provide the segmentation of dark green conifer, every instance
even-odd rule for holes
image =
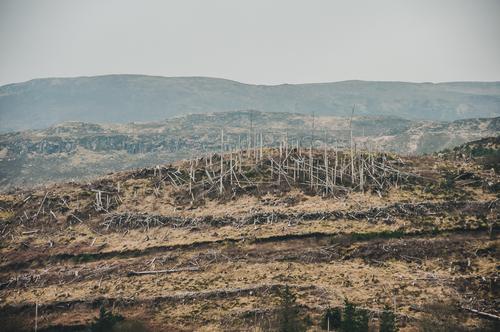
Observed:
[[[280,298],[279,325],[279,332],[299,332],[306,331],[299,317],[299,312],[298,307],[296,303],[296,297],[291,291],[287,284],[282,292],[281,291]]]
[[[397,326],[396,325],[396,317],[394,313],[388,305],[386,305],[382,313],[380,323],[380,332],[397,332],[398,330]]]

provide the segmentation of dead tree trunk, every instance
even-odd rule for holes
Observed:
[[[223,172],[224,154],[224,133],[222,128],[221,130],[221,155],[220,174],[220,194],[224,193],[223,192]]]

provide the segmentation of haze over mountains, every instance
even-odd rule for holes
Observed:
[[[416,120],[428,120],[451,121],[459,119],[500,116],[500,82],[481,82],[425,83],[347,81],[331,83],[267,85],[251,85],[223,79],[199,77],[159,77],[136,75],[110,75],[93,77],[39,79],[0,87],[0,132],[45,128],[66,121],[78,121],[94,123],[124,123],[162,120],[174,116],[190,113],[202,113],[251,109],[267,112],[289,112],[336,116],[346,116],[350,114],[352,105],[356,103],[356,115],[387,115]]]

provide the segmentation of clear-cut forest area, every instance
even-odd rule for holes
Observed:
[[[4,193],[0,197],[1,228],[0,311],[4,326],[14,326],[19,331],[32,329],[36,321],[39,331],[60,330],[84,331],[108,324],[140,330],[188,331],[193,330],[279,330],[285,322],[298,330],[350,330],[350,326],[382,327],[384,331],[439,330],[442,326],[466,330],[493,331],[498,320],[498,215],[499,209],[498,138],[482,139],[430,156],[408,156],[362,148],[353,144],[342,148],[304,146],[283,137],[272,147],[265,146],[259,133],[247,146],[232,145],[222,131],[218,136],[219,151],[168,164],[114,173],[88,182],[70,182]]]

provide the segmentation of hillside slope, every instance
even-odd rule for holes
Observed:
[[[317,84],[251,85],[223,79],[195,77],[182,77],[176,78],[133,75],[110,75],[93,77],[39,79],[0,87],[0,132],[47,127],[65,121],[78,121],[96,123],[125,123],[135,121],[157,121],[173,116],[186,114],[254,109],[266,112],[292,112],[344,116],[349,115],[353,104],[357,104],[357,115],[388,115],[414,119],[451,121],[459,119],[477,117],[491,117],[500,115],[500,82],[433,83],[424,83],[349,81]]]
[[[144,321],[151,331],[277,331],[278,294],[287,284],[297,297],[300,317],[308,322],[310,331],[318,331],[321,316],[328,307],[341,307],[346,297],[368,311],[370,324],[377,328],[381,309],[387,304],[394,308],[401,331],[411,331],[425,323],[429,330],[436,331],[437,324],[455,325],[468,332],[488,322],[466,310],[476,310],[498,316],[498,201],[498,175],[466,159],[447,160],[437,156],[405,157],[384,153],[298,149],[283,144],[281,148],[244,150],[165,165],[114,174],[89,183],[67,183],[0,196],[0,317],[20,331],[32,328],[37,304],[39,329],[57,328],[84,332],[101,306],[132,320]],[[437,305],[446,308],[446,316],[434,311]]]

